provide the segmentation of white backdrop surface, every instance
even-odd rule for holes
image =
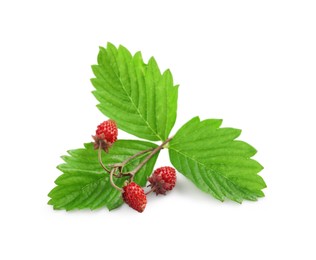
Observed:
[[[0,139],[1,176],[0,195],[1,202],[0,233],[0,259],[243,259],[316,259],[315,244],[316,223],[315,202],[315,144],[316,125],[315,121],[316,53],[316,1],[133,1],[0,1],[0,110],[1,116]],[[93,76],[90,65],[95,64],[99,46],[105,45],[109,41],[116,45],[122,44],[133,52],[141,50],[146,61],[154,55],[162,71],[170,67],[176,83],[180,84],[177,121],[173,133],[193,116],[224,119],[223,125],[244,129],[240,139],[248,142],[258,149],[258,153],[255,157],[265,168],[261,174],[269,187],[264,190],[266,197],[256,202],[245,202],[241,205],[229,201],[222,203],[201,192],[190,182],[180,175],[175,190],[164,197],[149,196],[146,211],[140,214],[125,206],[111,212],[104,209],[93,211],[54,211],[47,203],[47,196],[60,172],[54,167],[63,161],[59,158],[68,150],[82,147],[82,143],[90,141],[96,125],[106,118],[94,106],[98,103],[91,94],[93,88],[89,80]],[[163,151],[156,166],[169,165],[167,151]],[[120,138],[135,138],[121,131]]]

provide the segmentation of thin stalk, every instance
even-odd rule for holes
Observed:
[[[152,187],[149,191],[144,194],[146,195],[150,194],[150,193],[155,191],[156,189],[156,187]]]
[[[132,156],[128,158],[124,161],[123,160],[122,164],[124,167],[128,162],[137,157],[143,154],[148,152],[153,151],[153,148],[149,148],[151,149],[144,150],[139,152]]]
[[[141,162],[133,171],[129,172],[132,176],[131,181],[132,181],[135,175],[149,160],[158,152],[165,147],[163,146],[168,143],[173,137],[169,137],[171,138],[166,139],[161,145],[157,147],[153,150],[152,151],[144,160],[144,161]]]
[[[98,159],[100,164],[105,171],[110,174],[112,172],[103,164],[102,159],[102,148],[103,147],[99,146],[98,153]],[[126,175],[121,173],[118,175],[113,173],[113,177],[114,176],[118,178],[123,176],[127,176],[131,174],[129,174]]]
[[[102,167],[106,172],[110,173],[110,170],[108,169],[107,168],[103,163],[102,160],[102,150],[101,143],[100,143],[98,151],[98,158],[99,162]]]
[[[123,191],[123,189],[119,187],[114,183],[113,178],[114,173],[116,169],[117,168],[113,168],[110,173],[110,182],[112,186],[116,189],[121,192]]]
[[[151,149],[144,150],[139,152],[135,154],[130,157],[129,157],[125,160],[123,162],[114,164],[112,165],[111,166],[115,168],[115,167],[121,169],[121,171],[123,167],[129,162],[135,158],[136,158],[141,155],[151,151],[155,148],[149,148]]]

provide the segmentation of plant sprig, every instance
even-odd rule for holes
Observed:
[[[161,149],[168,149],[171,163],[176,169],[203,191],[222,201],[229,199],[240,203],[244,200],[256,200],[265,195],[262,191],[266,186],[265,182],[258,174],[263,168],[259,163],[251,158],[256,154],[256,150],[248,144],[236,139],[241,135],[241,130],[230,128],[220,128],[222,120],[214,119],[209,119],[202,121],[196,116],[178,130],[173,137],[168,137],[176,121],[177,109],[178,86],[174,85],[171,72],[167,70],[162,74],[154,58],[150,58],[147,64],[143,61],[140,51],[133,55],[123,46],[116,47],[109,42],[106,48],[101,47],[98,56],[98,64],[92,66],[95,77],[91,81],[95,89],[93,93],[99,102],[97,106],[104,115],[114,120],[117,124],[118,128],[137,137],[151,141],[161,141],[160,146],[150,142],[127,140],[119,140],[114,143],[104,143],[86,144],[84,149],[69,151],[70,156],[62,157],[66,163],[57,167],[64,173],[55,182],[57,186],[49,193],[50,203],[56,209],[64,209],[69,210],[87,208],[93,209],[105,206],[112,210],[121,205],[124,185],[134,182],[143,187],[152,173],[157,158]],[[103,154],[103,149],[108,152]]]

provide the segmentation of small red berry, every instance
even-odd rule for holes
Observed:
[[[117,139],[118,131],[115,121],[111,120],[107,120],[102,123],[97,127],[96,134],[99,138],[104,140],[110,143],[114,143]]]
[[[165,196],[166,191],[170,191],[171,190],[175,187],[176,181],[176,172],[174,168],[167,166],[163,167],[161,167],[155,170],[153,174],[148,180],[150,183],[151,188],[156,194],[156,195],[160,194],[164,194]]]
[[[124,202],[130,206],[132,208],[141,213],[142,212],[143,212],[145,208],[147,203],[147,199],[144,191],[139,185],[133,182],[130,183],[123,187],[123,191],[122,195]]]
[[[118,132],[118,130],[115,121],[111,120],[107,120],[102,123],[97,127],[96,134],[93,138],[95,142],[94,146],[96,150],[97,149],[98,149],[100,145],[104,151],[108,152],[108,148],[117,140]]]

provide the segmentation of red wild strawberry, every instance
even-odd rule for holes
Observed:
[[[156,194],[156,195],[160,194],[164,194],[165,196],[166,191],[170,191],[171,190],[175,187],[176,181],[176,172],[174,168],[167,166],[163,167],[161,167],[155,170],[151,177],[147,180],[150,182],[151,190],[157,193]]]
[[[141,213],[142,212],[143,212],[145,208],[147,203],[147,199],[143,189],[137,184],[133,182],[130,183],[123,187],[123,191],[122,195],[124,202],[130,206],[132,208]]]
[[[92,136],[95,142],[94,144],[94,148],[97,149],[101,146],[101,148],[107,152],[108,152],[109,147],[117,140],[118,130],[115,121],[111,120],[107,120],[102,123],[97,127],[96,134],[95,136]]]

